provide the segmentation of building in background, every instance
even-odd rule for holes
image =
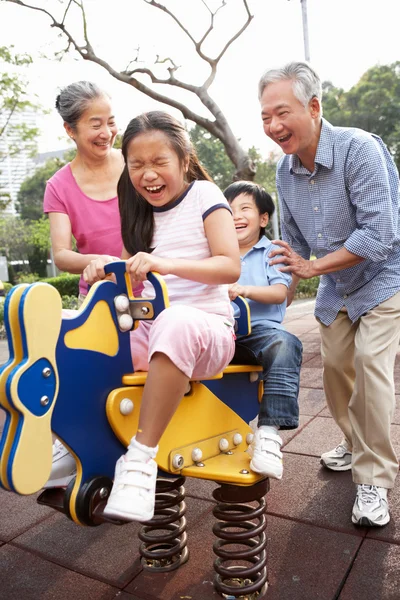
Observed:
[[[34,159],[31,155],[30,150],[23,149],[15,153],[11,150],[20,142],[18,130],[14,127],[23,126],[31,128],[37,127],[37,115],[36,111],[30,108],[26,108],[23,112],[15,112],[11,117],[8,123],[5,122],[5,115],[0,114],[0,131],[5,127],[0,137],[0,193],[1,213],[15,215],[16,213],[16,204],[18,192],[23,181],[32,174],[36,167]]]

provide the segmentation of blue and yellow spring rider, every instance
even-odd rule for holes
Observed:
[[[104,522],[122,523],[108,519],[102,514],[111,488],[115,464],[136,432],[146,372],[132,372],[129,332],[140,319],[154,319],[168,304],[165,284],[159,275],[150,272],[148,277],[155,290],[154,299],[134,298],[123,260],[108,264],[106,273],[115,275],[92,286],[82,307],[72,318],[63,318],[60,294],[54,287],[45,283],[21,284],[12,288],[5,300],[4,317],[9,348],[9,359],[0,369],[0,405],[7,415],[0,443],[0,483],[3,488],[24,496],[41,491],[51,472],[53,435],[62,441],[76,459],[77,473],[66,489],[56,488],[43,490],[37,500],[64,513],[78,525],[97,526]],[[212,494],[217,503],[213,511],[217,521],[213,529],[217,539],[214,545],[215,586],[218,592],[236,598],[250,594],[263,595],[267,585],[265,496],[269,488],[269,479],[250,471],[247,447],[253,432],[248,424],[258,413],[262,392],[261,367],[246,360],[239,364],[232,364],[209,380],[193,381],[160,441],[157,458],[158,470],[155,517],[142,526],[139,534],[141,559],[144,568],[158,572],[174,570],[188,560],[184,483],[186,477],[211,480],[219,484]],[[240,315],[236,321],[239,333],[249,333],[249,314],[246,302],[239,298]]]

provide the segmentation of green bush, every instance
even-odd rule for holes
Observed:
[[[65,309],[72,309],[77,310],[79,307],[78,300],[78,296],[73,296],[66,295],[62,296],[62,308]]]
[[[312,298],[316,296],[319,283],[319,277],[312,277],[314,278],[300,280],[296,290],[295,297],[296,299],[307,298]]]
[[[75,274],[70,274],[66,273],[57,277],[41,279],[41,281],[48,283],[52,285],[57,289],[61,296],[73,296],[78,297],[79,293],[79,282],[80,276]]]

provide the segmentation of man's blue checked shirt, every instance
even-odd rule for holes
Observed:
[[[308,260],[312,254],[319,258],[344,247],[349,251],[366,259],[359,264],[321,277],[316,301],[315,314],[325,325],[332,324],[339,310],[345,307],[351,320],[355,321],[369,310],[391,297],[400,290],[399,176],[395,164],[382,140],[377,136],[358,129],[335,127],[322,118],[322,128],[315,160],[315,169],[312,174],[303,166],[296,155],[286,155],[280,160],[277,170],[277,183],[281,214],[282,236],[299,255]]]

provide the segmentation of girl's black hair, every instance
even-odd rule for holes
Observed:
[[[228,186],[223,192],[230,205],[235,199],[235,198],[241,194],[246,194],[252,196],[254,200],[260,215],[267,213],[270,219],[275,210],[275,205],[271,196],[263,187],[255,183],[247,181],[236,181]],[[260,227],[260,239],[265,233],[265,229]]]
[[[140,115],[131,120],[123,136],[122,143],[122,151],[125,161],[125,166],[118,183],[117,189],[121,222],[121,230],[124,246],[129,254],[133,255],[140,251],[152,252],[151,244],[153,236],[154,222],[152,206],[136,191],[130,179],[127,164],[127,155],[129,143],[138,135],[145,132],[156,130],[163,132],[168,138],[172,148],[176,153],[182,165],[189,156],[189,164],[186,179],[188,183],[198,180],[213,181],[206,170],[201,166],[194,148],[186,130],[180,122],[168,113],[161,111],[151,111]]]

